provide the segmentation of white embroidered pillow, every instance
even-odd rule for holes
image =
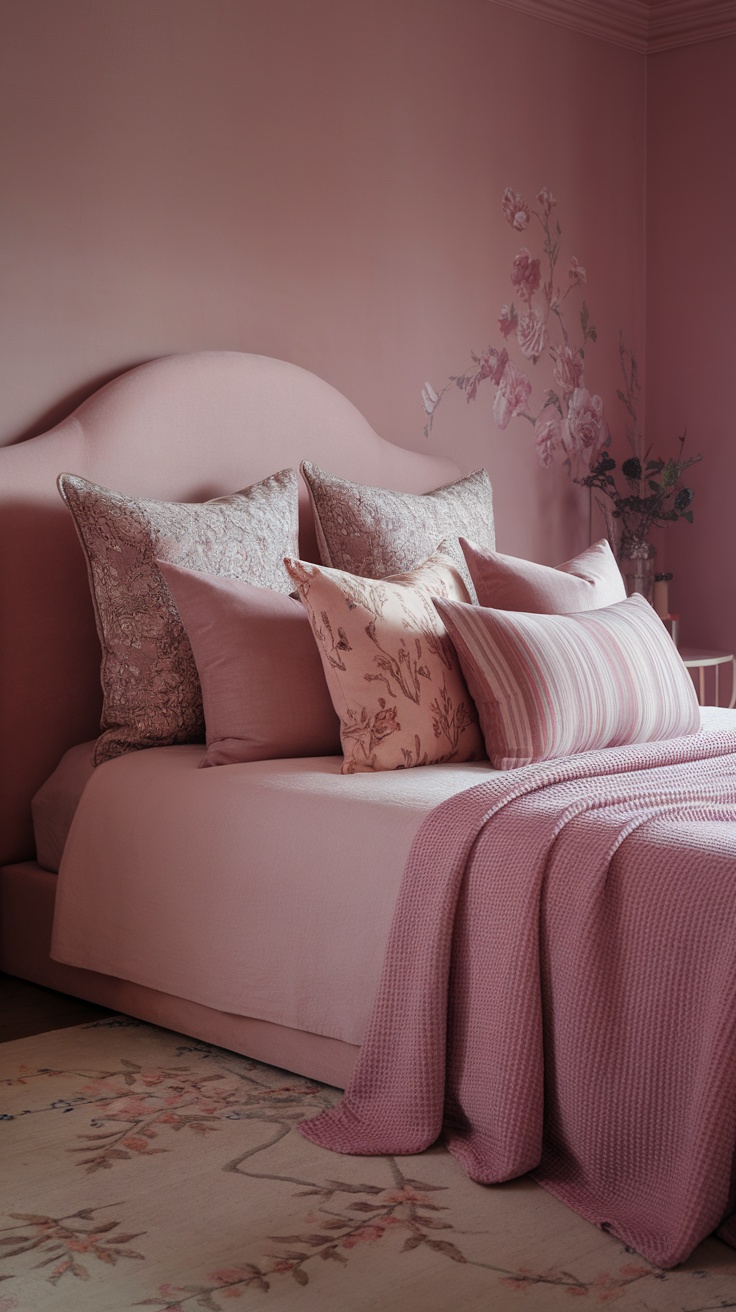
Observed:
[[[482,548],[494,549],[495,539],[491,484],[487,473],[483,468],[451,484],[423,494],[405,493],[358,484],[332,475],[308,462],[303,462],[301,468],[312,501],[320,557],[323,564],[364,577],[379,579],[414,568],[433,554],[440,543],[456,564],[467,586],[471,599],[475,600],[473,585],[459,545],[460,535],[479,543]]]
[[[198,504],[160,502],[120,494],[68,473],[60,475],[59,490],[71,512],[86,558],[102,653],[101,680],[103,689],[102,732],[95,749],[95,764],[135,749],[204,739],[205,733],[200,686],[192,651],[168,587],[156,563],[156,558],[289,593],[292,587],[282,559],[298,550],[298,484],[295,470],[284,470],[242,491]]]
[[[432,594],[467,602],[468,594],[453,560],[438,552],[416,570],[377,581],[291,559],[285,562],[307,609],[335,710],[339,716],[344,759],[342,773],[395,769],[446,761],[464,761],[485,756],[476,714],[449,639],[432,603]]]

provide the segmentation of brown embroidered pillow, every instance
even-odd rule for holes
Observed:
[[[481,469],[451,484],[423,494],[412,494],[361,485],[329,474],[309,462],[302,462],[301,470],[310,492],[322,564],[364,577],[378,579],[414,568],[436,551],[441,540],[457,566],[473,601],[475,592],[458,540],[462,536],[489,550],[495,549],[495,537],[491,485],[487,472]]]
[[[119,494],[70,474],[60,475],[58,487],[73,517],[86,558],[102,653],[101,678],[103,691],[102,732],[95,749],[95,764],[135,749],[205,739],[200,685],[192,651],[168,587],[156,563],[156,558],[289,593],[293,587],[282,560],[298,550],[298,484],[295,470],[285,470],[234,494],[198,504],[158,502]]]
[[[333,702],[339,718],[345,773],[395,769],[441,762],[479,759],[485,756],[476,711],[466,687],[454,649],[432,603],[432,595],[467,603],[467,591],[452,558],[439,552],[411,572],[376,581],[299,561],[285,561],[306,607]]]

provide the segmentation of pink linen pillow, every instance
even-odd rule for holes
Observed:
[[[625,599],[626,590],[612,551],[605,538],[587,548],[575,558],[555,568],[488,550],[461,537],[460,543],[481,606],[505,610],[552,614],[567,614],[609,606]]]
[[[58,488],[72,515],[85,555],[102,652],[101,675],[103,694],[101,733],[95,749],[95,764],[135,749],[205,739],[200,687],[192,651],[167,586],[156,563],[157,558],[270,587],[286,594],[292,589],[282,558],[298,549],[298,482],[295,470],[285,470],[234,494],[200,504],[166,503],[119,494],[74,475],[61,474]]]
[[[432,603],[432,594],[468,601],[468,594],[453,560],[438,552],[415,570],[379,581],[368,580],[340,571],[287,559],[286,566],[305,604],[335,710],[339,714],[344,758],[342,773],[396,769],[438,762],[480,759],[484,754],[476,713],[466,687],[451,643]]]
[[[339,722],[333,708],[307,615],[300,601],[276,591],[158,561],[159,567],[168,585],[192,647],[201,684],[206,728],[207,752],[200,765],[211,766],[268,759],[340,754]]]
[[[442,541],[461,573],[473,600],[474,590],[458,541],[460,533],[489,549],[494,549],[495,539],[491,484],[487,473],[483,468],[451,484],[423,494],[413,494],[362,485],[331,475],[305,460],[300,467],[310,493],[321,560],[324,565],[364,577],[379,579],[414,568],[435,552]]]
[[[500,770],[605,747],[660,740],[696,732],[700,726],[699,708],[691,678],[662,622],[647,601],[637,594],[613,606],[571,615],[539,615],[474,607],[436,598],[434,603],[450,634],[478,712],[490,761]]]

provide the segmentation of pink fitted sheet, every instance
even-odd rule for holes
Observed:
[[[43,869],[54,873],[58,872],[67,836],[84,788],[94,772],[93,754],[95,739],[72,747],[64,754],[55,770],[33,797],[31,807],[37,862]]]
[[[362,1039],[379,978],[391,918],[408,852],[422,820],[439,802],[480,781],[491,769],[487,761],[374,774],[341,775],[339,757],[259,762],[199,770],[202,746],[178,746],[133,753],[106,763],[88,779],[70,830],[60,868],[51,955],[57,961],[114,976],[203,1005],[358,1044]]]

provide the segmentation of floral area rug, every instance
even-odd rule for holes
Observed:
[[[712,1238],[700,1246],[692,1261],[672,1272],[661,1272],[570,1211],[526,1178],[497,1188],[474,1184],[440,1145],[415,1158],[335,1156],[309,1143],[295,1129],[296,1122],[336,1102],[338,1091],[192,1040],[120,1017],[0,1045],[0,1312],[118,1312],[141,1307],[163,1312],[227,1312],[236,1308],[304,1312],[488,1312],[549,1310],[609,1304],[649,1312],[705,1312],[736,1307],[736,1253]]]

